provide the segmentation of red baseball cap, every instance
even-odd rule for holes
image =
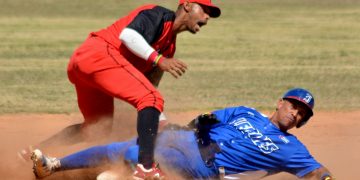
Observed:
[[[179,0],[179,5],[180,5],[187,1],[188,2],[193,3],[197,3],[201,5],[203,5],[209,7],[210,11],[210,12],[209,16],[215,18],[220,16],[221,12],[220,8],[216,6],[213,4],[212,4],[211,0]]]

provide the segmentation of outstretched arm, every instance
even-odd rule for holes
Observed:
[[[323,167],[321,167],[304,176],[304,179],[309,179],[326,180],[331,180],[335,179],[327,168]]]

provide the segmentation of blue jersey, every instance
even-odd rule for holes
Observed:
[[[213,112],[221,122],[212,126],[210,133],[210,138],[217,142],[222,151],[215,155],[215,165],[218,167],[224,167],[226,174],[236,174],[241,172],[250,171],[263,170],[271,174],[277,173],[283,171],[288,172],[297,176],[302,177],[321,166],[310,154],[304,145],[293,135],[282,131],[272,123],[268,117],[249,107],[241,106],[222,109]]]

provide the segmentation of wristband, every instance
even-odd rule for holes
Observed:
[[[153,61],[153,66],[156,66],[162,62],[164,58],[163,57],[160,53],[156,58],[154,62]]]
[[[333,180],[333,179],[330,175],[329,173],[324,173],[321,177],[320,179],[323,180]]]
[[[150,61],[153,63],[153,66],[156,66],[162,62],[164,58],[161,53],[160,55],[157,51],[153,51],[150,55],[148,59]]]
[[[153,64],[159,54],[158,53],[157,51],[153,51],[150,55],[147,60],[152,62]]]

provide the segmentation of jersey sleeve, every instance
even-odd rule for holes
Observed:
[[[144,37],[145,40],[150,44],[151,44],[161,35],[163,28],[163,24],[168,16],[172,13],[168,10],[159,6],[155,6],[154,8],[141,11],[133,20],[127,27],[135,30]]]
[[[225,123],[230,122],[228,121],[233,120],[234,116],[236,116],[240,113],[238,112],[241,111],[243,107],[241,106],[239,107],[230,107],[218,110],[213,111],[212,114],[215,114],[217,118],[220,122]]]
[[[289,161],[285,163],[285,171],[286,171],[297,176],[297,177],[301,178],[307,174],[321,167],[322,165],[315,160],[311,155],[304,145],[301,144],[300,148],[291,156]]]

